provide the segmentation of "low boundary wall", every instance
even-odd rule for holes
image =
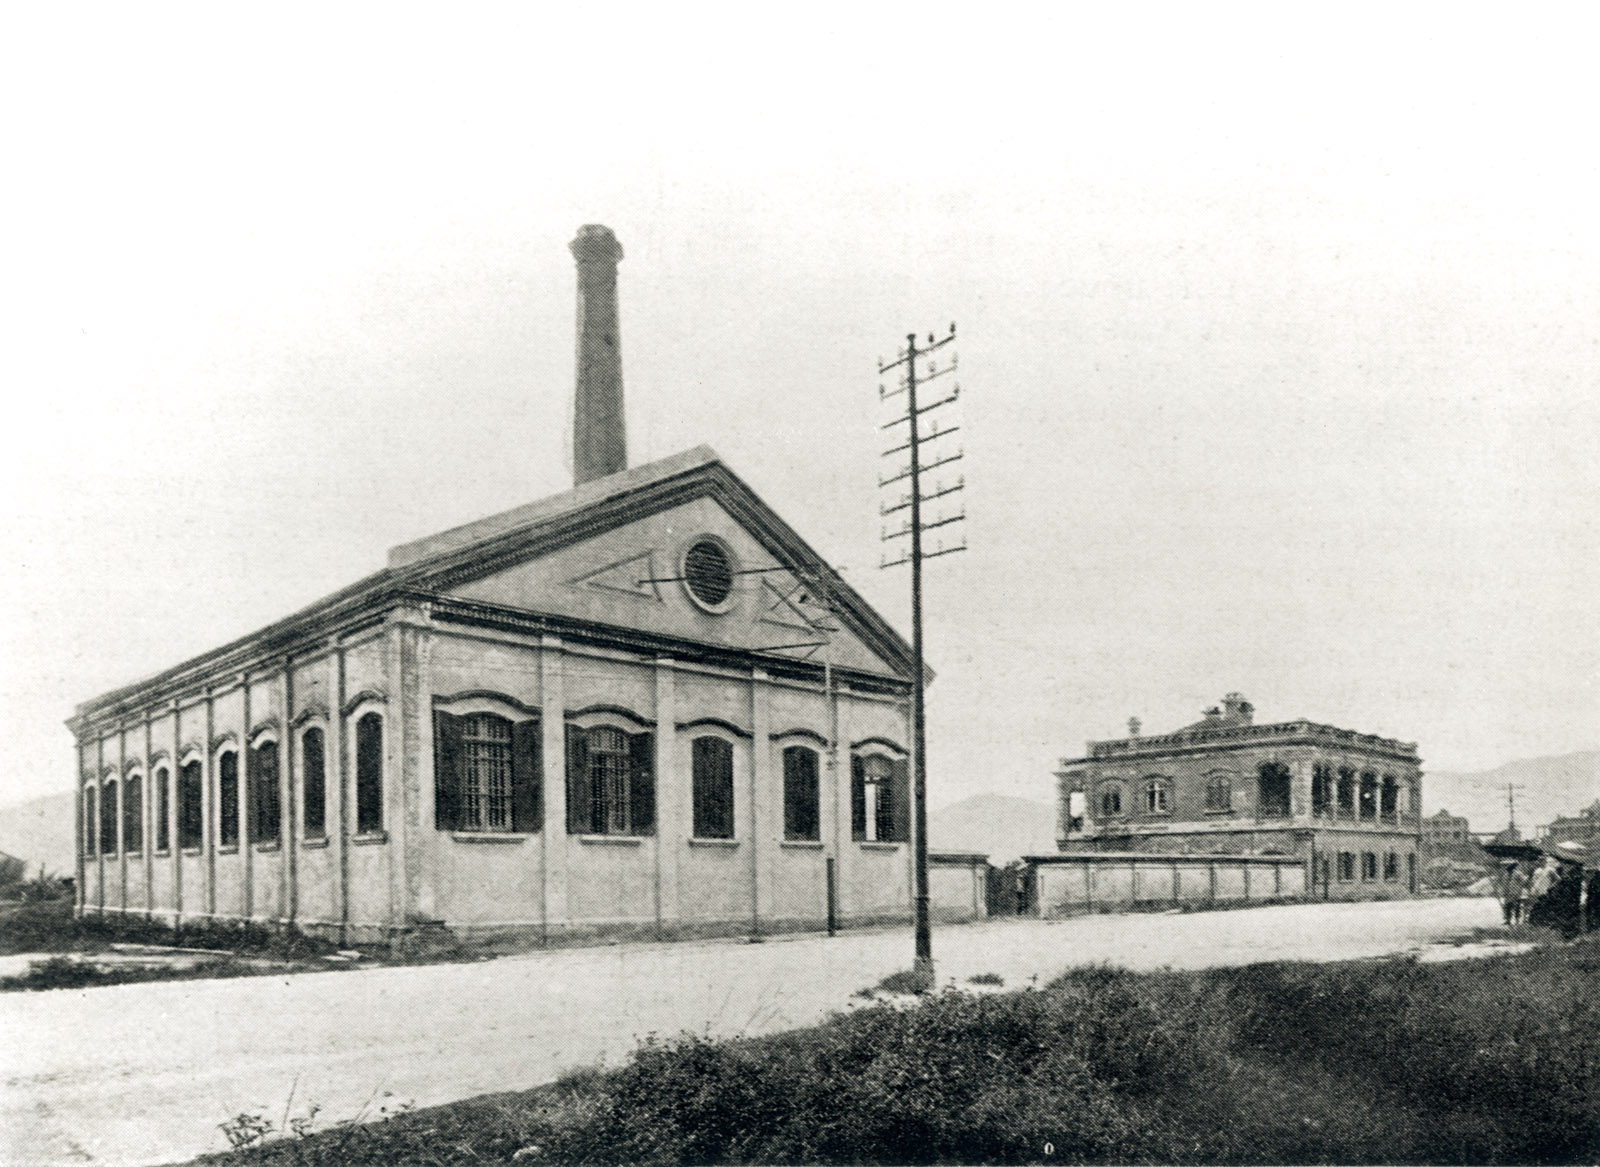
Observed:
[[[1033,913],[1044,918],[1098,911],[1128,911],[1142,908],[1196,906],[1232,903],[1301,900],[1308,897],[1305,862],[1296,856],[1213,855],[1137,853],[1077,853],[1025,858],[1034,879]]]

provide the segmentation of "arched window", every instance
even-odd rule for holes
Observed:
[[[117,855],[118,783],[114,777],[105,781],[102,785],[100,815],[100,836],[99,845],[102,855]]]
[[[281,789],[278,746],[276,740],[266,740],[252,750],[250,779],[253,789],[252,837],[257,842],[276,842],[281,836]]]
[[[130,854],[140,853],[143,848],[143,787],[142,776],[135,774],[125,779],[123,793],[123,842],[125,851]]]
[[[789,746],[783,752],[784,796],[784,838],[793,841],[819,841],[820,834],[819,759],[815,750],[802,746]]]
[[[1101,816],[1106,818],[1119,817],[1124,813],[1123,806],[1123,789],[1120,783],[1105,785],[1101,790],[1100,801]]]
[[[653,733],[647,732],[634,734],[612,725],[598,725],[586,728],[573,725],[567,730],[567,762],[568,832],[575,834],[616,835],[649,835],[655,832],[655,789],[653,771]]]
[[[695,837],[709,839],[731,839],[734,834],[734,810],[733,749],[729,742],[719,737],[707,735],[693,739],[691,746],[693,833]]]
[[[356,829],[358,834],[374,834],[382,831],[383,746],[383,726],[381,714],[370,712],[360,718],[356,726]]]
[[[1146,780],[1144,789],[1146,814],[1163,815],[1170,813],[1169,788],[1166,778],[1155,777]]]
[[[1398,797],[1398,782],[1393,774],[1384,774],[1381,781],[1380,798],[1380,815],[1384,820],[1393,822],[1397,819]]]
[[[1280,763],[1268,762],[1258,767],[1258,814],[1264,817],[1290,817],[1292,809],[1292,778],[1288,767]]]
[[[155,848],[157,852],[168,852],[170,845],[170,834],[169,819],[171,803],[170,774],[166,766],[156,769],[152,779],[153,819],[155,838]]]
[[[852,755],[852,834],[855,841],[906,842],[909,838],[909,787],[906,762],[878,754]]]
[[[319,728],[309,728],[301,736],[302,755],[301,764],[304,834],[307,839],[320,839],[326,837],[326,761],[323,731]]]
[[[1206,811],[1212,813],[1225,813],[1231,811],[1231,775],[1224,773],[1213,773],[1207,777],[1205,804]]]
[[[532,833],[542,827],[542,734],[538,717],[525,716],[517,721],[485,710],[460,716],[435,710],[435,825],[439,830]]]
[[[1355,775],[1353,769],[1342,767],[1339,771],[1337,787],[1337,807],[1339,812],[1347,812],[1353,815],[1355,806]]]
[[[98,815],[98,789],[92,780],[84,786],[83,795],[84,805],[83,828],[83,849],[86,857],[94,857],[98,852],[97,843],[99,830]]]
[[[218,761],[218,795],[219,831],[218,844],[223,847],[234,847],[238,846],[240,829],[239,798],[238,754],[231,750],[222,754]]]
[[[202,763],[194,759],[180,768],[178,790],[178,823],[179,847],[185,849],[197,849],[202,845],[203,833]]]

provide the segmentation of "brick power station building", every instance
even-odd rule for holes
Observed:
[[[1295,856],[1303,863],[1305,886],[1292,893],[1332,899],[1392,898],[1416,893],[1422,779],[1416,745],[1302,720],[1256,725],[1251,704],[1234,692],[1196,722],[1164,736],[1142,736],[1132,721],[1130,737],[1088,743],[1083,758],[1062,759],[1058,773],[1058,846],[1061,852],[1166,855]]]
[[[579,271],[574,490],[392,549],[385,568],[274,625],[79,706],[68,723],[77,738],[79,912],[138,915],[177,924],[219,921],[291,926],[353,942],[548,940],[595,935],[736,932],[907,918],[910,912],[909,645],[706,446],[632,469],[626,463],[616,285],[621,248],[607,227],[583,227],[571,245]],[[949,857],[932,867],[933,904],[946,917],[982,913],[982,857]]]

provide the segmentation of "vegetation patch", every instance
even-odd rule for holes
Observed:
[[[1600,1153],[1600,943],[1581,944],[1440,966],[1404,961],[1334,965],[1274,964],[1200,972],[1136,974],[1101,967],[1076,971],[1039,990],[977,995],[947,990],[911,1008],[866,1006],[814,1028],[760,1039],[714,1042],[698,1037],[646,1042],[625,1068],[570,1076],[552,1086],[407,1113],[382,1121],[269,1139],[236,1155],[207,1158],[229,1164],[737,1163],[1132,1162],[1209,1163],[1592,1163]]]

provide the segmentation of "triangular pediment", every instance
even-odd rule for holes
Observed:
[[[909,647],[826,563],[717,460],[704,458],[672,475],[650,478],[651,466],[613,477],[630,481],[614,493],[603,490],[606,480],[586,485],[590,496],[577,506],[534,504],[524,509],[534,520],[520,526],[498,517],[481,523],[488,536],[475,542],[453,534],[445,551],[404,569],[424,589],[464,602],[582,622],[598,631],[639,632],[668,641],[818,663],[904,679],[909,677]],[[727,598],[713,605],[697,597],[686,573],[694,546],[707,541],[722,549],[728,560]]]

